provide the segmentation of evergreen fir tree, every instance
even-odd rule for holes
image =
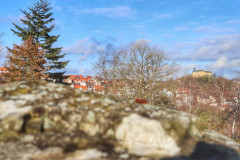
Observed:
[[[30,37],[28,36],[33,36],[33,37],[38,44],[45,50],[45,56],[47,63],[46,69],[48,74],[50,78],[56,79],[62,82],[63,74],[66,72],[58,71],[62,69],[67,65],[68,61],[59,61],[59,59],[64,57],[66,55],[64,54],[60,54],[60,53],[62,49],[61,47],[54,48],[53,45],[58,39],[60,35],[54,36],[55,35],[50,35],[50,33],[55,26],[51,23],[55,20],[52,17],[53,13],[50,11],[53,9],[50,5],[52,4],[47,1],[48,0],[39,0],[31,7],[29,7],[29,12],[22,10],[20,11],[25,15],[25,19],[21,19],[22,23],[26,26],[22,27],[17,25],[13,23],[14,27],[15,25],[16,30],[12,29],[11,29],[14,33],[15,34],[22,38],[23,42],[24,41]]]

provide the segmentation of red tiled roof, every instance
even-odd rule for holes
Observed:
[[[81,86],[83,90],[87,90],[87,86]]]
[[[78,84],[76,84],[75,83],[74,88],[80,88],[78,89],[82,88],[83,90],[87,90],[87,86],[83,86]]]
[[[7,68],[4,67],[0,67],[0,71],[7,71]]]
[[[79,85],[74,85],[74,88],[81,88],[81,86]]]
[[[66,79],[69,79],[73,81],[80,82],[80,81],[83,82],[85,81],[86,82],[93,79],[92,78],[91,76],[86,76],[88,77],[84,78],[83,75],[67,75],[65,76],[69,78]]]

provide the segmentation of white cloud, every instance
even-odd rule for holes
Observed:
[[[224,36],[220,36],[208,38],[201,40],[198,43],[192,50],[192,58],[200,60],[214,60],[220,57],[227,57],[231,59],[232,59],[240,57],[239,52],[240,54],[240,35],[226,35]]]
[[[101,8],[87,8],[83,9],[74,7],[70,7],[70,10],[74,12],[77,16],[79,15],[86,14],[98,16],[105,16],[113,18],[133,18],[135,13],[130,7],[124,6],[116,6],[118,7]]]
[[[70,60],[69,64],[66,67],[66,74],[75,74],[90,75],[94,75],[95,73],[92,69],[92,64],[95,62],[97,53],[101,51],[109,52],[112,48],[112,42],[110,38],[107,38],[105,42],[100,42],[93,38],[86,37],[86,38],[74,41],[76,42],[71,45],[66,47],[63,47],[62,53],[66,53],[66,55],[63,60]]]
[[[219,57],[214,63],[210,64],[211,68],[219,70],[231,69],[231,68],[235,70],[236,69],[240,67],[240,58],[236,59],[232,59],[231,61],[228,57]]]
[[[63,52],[66,53],[75,54],[80,60],[84,60],[88,57],[94,54],[96,54],[101,51],[104,51],[106,48],[106,46],[102,44],[101,43],[96,41],[95,39],[87,37],[88,38],[80,39],[82,40],[77,40],[73,45],[66,47],[63,48]]]
[[[223,33],[236,32],[236,29],[234,28],[220,28],[216,26],[212,25],[214,26],[208,25],[201,25],[203,26],[199,26],[193,29],[195,32],[211,33],[221,33],[221,34]]]
[[[198,40],[194,42],[188,42],[171,45],[170,49],[165,51],[169,55],[172,60],[177,60],[185,64],[185,65],[190,63],[195,64],[197,68],[204,69],[212,71],[218,75],[222,75],[227,74],[229,75],[237,71],[240,71],[240,34],[235,35],[230,35],[212,36],[206,37]]]
[[[212,71],[218,75],[226,76],[226,77],[230,78],[234,76],[234,74],[238,73],[240,68],[240,58],[236,59],[232,59],[232,60],[227,57],[219,57],[217,60],[212,63],[208,64],[207,67]]]
[[[219,58],[220,57],[228,57],[229,59],[233,59],[240,58],[240,34],[236,34],[238,35],[229,35],[215,36],[211,36],[199,39],[195,41],[178,43],[170,46],[172,48],[168,49],[167,48],[167,53],[170,53],[170,56],[175,59],[187,61],[191,60],[198,61],[213,61]]]
[[[218,58],[218,60],[211,66],[214,68],[221,68],[219,69],[224,68],[225,68],[229,66],[230,65],[229,60],[227,57],[222,57]]]
[[[63,47],[62,53],[66,53],[66,55],[63,60],[70,60],[69,64],[66,67],[66,74],[75,74],[90,75],[94,75],[96,71],[92,70],[92,66],[95,62],[97,59],[97,53],[98,53],[102,51],[106,52],[110,52],[113,48],[114,38],[112,37],[106,37],[105,40],[101,41],[102,42],[95,40],[97,39],[93,38],[85,37],[87,38],[76,40],[73,44],[69,46]]]

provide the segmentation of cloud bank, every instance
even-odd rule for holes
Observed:
[[[180,43],[176,44],[173,48],[166,51],[170,56],[170,58],[185,63],[191,68],[194,66],[199,69],[204,69],[212,71],[218,75],[222,75],[229,74],[228,77],[240,71],[240,44],[240,34],[236,34],[234,35],[228,35],[214,36],[202,38],[194,42],[190,42]]]
[[[106,47],[106,45],[105,45],[100,42],[99,42],[93,38],[87,37],[86,38],[78,40],[76,40],[74,44],[63,48],[63,51],[64,53],[73,54],[80,60],[84,60],[90,56],[94,54],[96,54],[102,51],[105,51]]]
[[[66,74],[73,74],[90,75],[94,75],[95,72],[91,69],[93,64],[96,59],[97,54],[100,52],[107,52],[111,50],[113,48],[113,44],[110,42],[111,38],[109,38],[103,42],[98,41],[94,38],[87,37],[83,39],[76,40],[74,44],[67,46],[63,48],[62,53],[66,53],[66,56],[63,58],[66,60],[70,60],[70,61],[66,68]]]

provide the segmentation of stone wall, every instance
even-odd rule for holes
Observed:
[[[204,159],[212,159],[235,160],[240,159],[240,145],[236,142],[229,138],[212,131],[203,131],[203,127],[199,118],[193,115],[146,104],[144,105],[129,101],[120,101],[114,98],[73,89],[59,84],[43,82],[13,82],[0,85],[0,160],[11,160],[15,159],[22,160],[78,160],[97,159],[101,160],[114,159],[139,159],[143,160],[152,159],[162,159],[169,160],[180,159],[184,160],[193,159],[199,160]]]

